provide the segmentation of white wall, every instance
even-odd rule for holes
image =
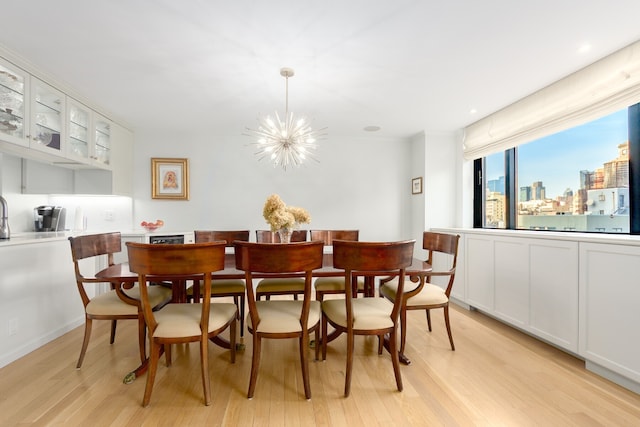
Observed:
[[[218,135],[214,133],[164,134],[151,131],[136,131],[134,162],[134,224],[144,220],[164,219],[165,230],[222,229],[264,229],[268,227],[262,216],[263,203],[271,193],[278,193],[287,204],[308,209],[313,221],[303,228],[360,228],[362,240],[388,240],[412,237],[410,203],[412,174],[410,169],[411,145],[408,139],[350,138],[329,134],[328,140],[320,141],[317,156],[321,163],[310,162],[305,166],[286,171],[272,166],[267,159],[258,162],[249,137],[242,136],[240,128],[235,135]],[[152,157],[169,158],[188,158],[190,175],[190,201],[151,200],[150,162]]]

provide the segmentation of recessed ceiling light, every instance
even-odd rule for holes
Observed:
[[[368,126],[364,127],[364,130],[368,132],[375,132],[380,130],[382,128],[379,126],[371,125],[373,126]]]
[[[578,49],[578,53],[585,53],[589,51],[590,51],[591,47],[592,46],[588,43],[583,43]]]
[[[477,109],[473,108],[471,109],[470,109],[469,113],[472,114],[472,115],[477,113]]]

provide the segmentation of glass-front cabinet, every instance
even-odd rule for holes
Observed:
[[[29,141],[26,136],[27,129],[28,105],[28,74],[0,58],[0,139],[4,140],[8,142],[26,147],[29,147]]]
[[[45,83],[33,77],[31,79],[31,123],[30,148],[63,156],[65,154],[63,137],[64,133],[64,128],[65,106],[66,98],[65,94]]]
[[[98,114],[95,114],[93,123],[94,133],[94,160],[101,165],[108,167],[111,165],[111,157],[112,153],[111,146],[111,122]]]
[[[78,159],[84,162],[88,163],[90,159],[91,137],[91,110],[87,107],[71,98],[68,98],[68,133],[67,156]]]
[[[68,98],[68,112],[67,123],[68,133],[67,156],[68,157],[86,164],[99,166],[102,168],[111,168],[111,122],[81,103],[71,98]]]

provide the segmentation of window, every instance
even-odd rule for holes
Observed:
[[[634,233],[633,203],[640,203],[630,189],[634,180],[640,180],[640,177],[630,177],[630,154],[640,146],[637,129],[640,121],[638,104],[579,126],[542,138],[506,151],[488,156],[475,164],[485,178],[482,183],[483,197],[474,200],[482,200],[483,227],[537,230],[552,230],[613,233]],[[475,214],[481,211],[476,205]],[[516,176],[513,180],[508,179],[510,175]],[[514,161],[508,162],[511,155]]]

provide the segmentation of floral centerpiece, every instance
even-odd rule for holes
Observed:
[[[271,231],[278,232],[282,243],[290,243],[291,231],[301,223],[310,223],[311,218],[308,212],[302,208],[291,206],[287,206],[277,194],[271,194],[266,201],[263,210],[263,216],[270,227]]]

